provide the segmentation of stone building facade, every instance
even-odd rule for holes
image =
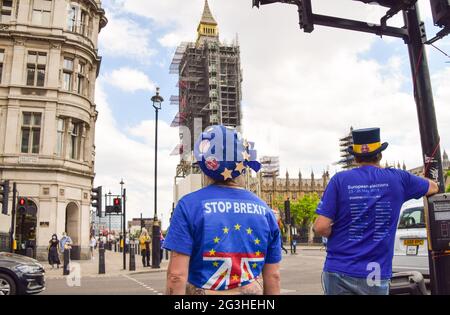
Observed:
[[[291,200],[296,200],[302,198],[305,194],[316,193],[321,197],[330,179],[329,173],[326,170],[318,179],[312,171],[310,178],[304,178],[300,171],[296,179],[291,177],[287,171],[284,178],[276,177],[277,176],[268,177],[258,176],[258,194],[269,206],[273,207],[273,200],[280,198],[284,200],[290,199]]]
[[[94,140],[96,119],[98,114],[94,100],[96,78],[100,70],[101,58],[98,54],[98,33],[108,23],[100,0],[13,0],[0,2],[0,179],[17,183],[19,196],[26,197],[36,210],[28,213],[16,213],[15,235],[18,253],[23,252],[26,247],[32,247],[37,259],[46,259],[46,247],[53,232],[60,236],[66,230],[74,242],[73,258],[88,258],[90,201],[94,172],[95,146]],[[10,196],[9,216],[0,215],[0,232],[10,233],[12,196]]]

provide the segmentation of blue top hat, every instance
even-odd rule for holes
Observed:
[[[380,136],[380,128],[368,128],[364,129],[352,130],[353,146],[348,147],[348,152],[353,155],[359,157],[364,157],[373,156],[385,150],[388,146],[388,142],[381,143]]]
[[[216,125],[207,128],[199,137],[194,146],[194,155],[202,171],[208,176],[219,181],[226,181],[237,177],[245,173],[247,166],[257,172],[261,169],[261,164],[256,161],[257,155],[253,147],[254,143],[248,142],[233,128],[226,127],[221,125]]]

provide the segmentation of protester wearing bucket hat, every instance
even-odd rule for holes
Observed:
[[[251,170],[258,172],[261,166],[257,161],[254,144],[242,138],[241,134],[234,129],[220,125],[208,127],[199,137],[194,146],[194,155],[200,168],[206,179],[207,186],[182,198],[174,211],[163,247],[171,251],[171,256],[167,273],[167,294],[280,294],[279,265],[281,258],[281,240],[279,228],[273,212],[264,201],[245,189],[245,180],[243,174]]]
[[[388,147],[388,142],[381,143],[380,128],[366,128],[352,131],[353,145],[347,149],[355,158],[357,164],[356,168],[338,173],[332,177],[316,210],[318,217],[314,225],[315,232],[324,237],[328,237],[327,248],[327,256],[324,266],[322,279],[325,294],[330,295],[348,294],[363,295],[385,295],[389,293],[389,283],[392,273],[393,250],[397,225],[401,207],[404,202],[413,198],[417,199],[437,193],[439,188],[436,183],[430,180],[416,176],[402,170],[381,167],[382,152]]]

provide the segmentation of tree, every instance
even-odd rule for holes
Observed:
[[[313,193],[309,194],[306,194],[291,206],[291,211],[294,217],[294,222],[297,224],[308,226],[309,231],[308,236],[308,243],[312,243],[314,238],[314,233],[312,229],[314,221],[317,216],[316,212],[315,212],[320,201],[320,199],[317,193]]]
[[[444,182],[447,182],[447,180],[450,176],[450,170],[446,172],[445,178]],[[447,185],[446,192],[449,193],[450,191],[450,184],[448,187]]]

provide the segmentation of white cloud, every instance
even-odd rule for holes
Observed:
[[[105,75],[105,79],[107,83],[122,90],[126,92],[133,92],[141,90],[155,91],[155,85],[145,73],[141,71],[127,67],[124,67],[119,69],[113,70],[112,72]]]
[[[120,194],[120,187],[119,182],[123,177],[127,190],[127,218],[136,217],[142,212],[144,217],[153,217],[154,187],[153,183],[154,177],[154,121],[142,121],[136,126],[131,126],[127,128],[118,127],[109,106],[102,78],[97,81],[96,100],[99,116],[96,126],[96,161],[95,168],[96,174],[95,185],[102,185],[106,194],[109,190],[114,194]],[[177,164],[177,158],[169,155],[178,142],[178,132],[175,128],[171,128],[167,123],[160,121],[159,126],[159,163],[158,172],[159,186],[158,198],[159,202],[158,213],[163,215],[163,226],[167,227],[172,205],[172,185],[175,172],[173,165]]]
[[[259,155],[280,155],[282,174],[287,167],[292,174],[301,169],[308,175],[312,168],[317,173],[329,167],[332,173],[335,167],[331,164],[339,159],[338,139],[348,133],[350,126],[357,127],[378,126],[382,128],[382,139],[391,143],[384,156],[389,162],[400,161],[412,168],[422,163],[416,108],[412,93],[411,76],[408,69],[409,61],[397,55],[384,59],[380,56],[377,60],[361,57],[361,53],[371,53],[374,42],[383,40],[374,35],[334,29],[318,26],[312,34],[304,34],[298,27],[298,13],[294,6],[278,4],[252,9],[250,0],[210,0],[210,6],[219,25],[221,40],[230,42],[238,32],[241,49],[241,63],[243,70],[243,90],[244,134],[251,140],[255,140]],[[120,9],[149,18],[160,28],[166,31],[158,40],[164,47],[172,47],[183,41],[194,41],[204,1],[198,0],[143,1],[138,0],[120,0]],[[106,175],[117,168],[135,183],[144,184],[152,180],[152,122],[143,122],[138,126],[128,128],[129,136],[144,136],[144,145],[131,140],[125,134],[118,134],[119,144],[128,149],[115,158],[114,152],[102,151],[97,161],[99,178],[108,179]],[[450,89],[450,65],[446,65],[432,77],[442,147],[450,149],[450,113],[447,109]],[[314,2],[315,10],[323,14],[335,14],[342,17],[376,20],[377,14],[384,11],[375,6],[367,6],[346,0],[318,0]],[[162,183],[160,187],[162,202],[167,208],[171,200],[173,176],[178,159],[168,159],[163,161],[160,177]],[[389,40],[399,51],[406,52],[406,47],[400,39]],[[107,129],[97,141],[100,150],[100,141],[112,141]],[[167,128],[171,141],[176,141],[176,129]],[[150,186],[146,185],[139,197],[146,196]],[[444,48],[450,41],[446,39],[439,43]],[[121,179],[111,178],[111,182],[115,184]]]
[[[156,54],[156,50],[151,45],[151,33],[148,28],[144,28],[132,20],[123,17],[119,17],[114,11],[108,11],[107,16],[109,21],[107,27],[99,34],[99,39],[101,54],[107,57],[118,57],[138,60],[143,63],[149,63],[152,57]]]

